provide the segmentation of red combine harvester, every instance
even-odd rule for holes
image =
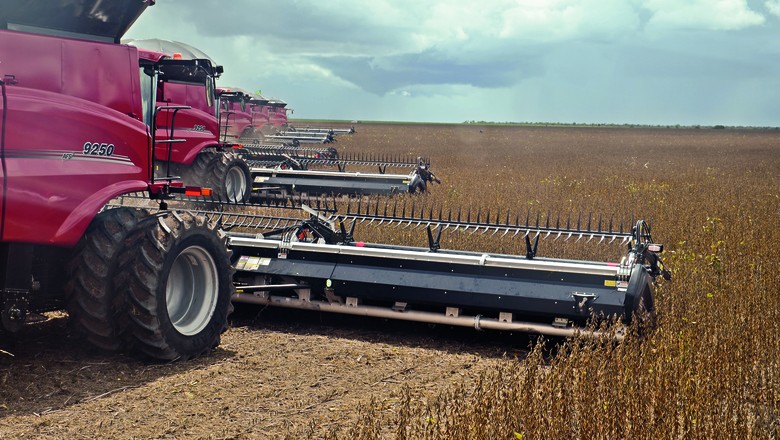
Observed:
[[[181,116],[185,107],[156,102],[158,79],[165,74],[159,60],[149,56],[141,58],[136,47],[118,44],[123,34],[153,1],[130,0],[109,2],[88,0],[75,4],[37,0],[23,2],[1,0],[0,43],[0,85],[2,89],[0,137],[1,177],[0,240],[0,315],[4,331],[16,331],[38,313],[66,307],[75,328],[93,344],[109,351],[129,347],[154,359],[167,360],[193,357],[215,348],[226,326],[233,290],[230,264],[224,236],[202,216],[165,210],[165,200],[175,193],[201,194],[197,188],[187,188],[153,170],[163,152],[168,160],[180,139],[161,137],[155,129],[156,120]],[[102,211],[107,202],[121,194],[144,191],[164,208],[154,214],[138,208],[126,207]],[[182,66],[195,72],[204,66]]]
[[[628,324],[637,316],[651,322],[654,311],[653,291],[658,274],[670,279],[659,257],[664,247],[654,242],[645,221],[537,213],[455,210],[408,199],[326,201],[322,198],[270,197],[267,207],[294,208],[290,217],[263,213],[259,197],[246,204],[212,203],[200,212],[167,210],[169,202],[194,207],[186,196],[208,196],[208,190],[185,186],[172,174],[180,145],[212,144],[214,124],[200,126],[198,118],[212,119],[213,80],[220,70],[203,59],[179,60],[119,43],[121,36],[153,0],[84,0],[77,4],[52,0],[0,1],[4,17],[0,23],[0,195],[0,328],[14,333],[39,312],[67,308],[75,328],[92,344],[106,350],[131,349],[157,360],[189,359],[217,346],[233,302],[470,327],[569,336],[588,331],[588,323],[614,319]],[[625,252],[619,262],[580,261],[539,256],[538,242],[548,240],[622,246]],[[525,241],[524,256],[443,249],[439,238],[444,234],[483,233]],[[252,167],[253,181],[274,182],[263,190],[297,191],[305,182],[311,195],[349,173],[310,173],[298,182],[284,182],[299,177],[286,174],[264,175],[265,169]],[[372,228],[399,227],[427,238],[427,246],[414,247],[355,240],[357,224]],[[159,202],[159,209],[140,209],[132,196],[141,193]],[[352,184],[361,188],[394,178],[381,174]],[[191,99],[207,101],[205,105],[183,105]],[[180,120],[194,125],[186,130],[176,127]],[[211,146],[196,150],[195,163]],[[414,189],[414,173],[404,185]],[[431,175],[424,160],[417,164]],[[324,179],[315,185],[313,174]],[[250,154],[262,155],[260,146]]]
[[[222,130],[220,134],[221,139],[226,142],[228,141],[235,142],[241,138],[251,138],[254,132],[252,110],[249,102],[252,96],[243,90],[231,87],[229,88],[217,88],[217,94],[219,105],[219,119]]]
[[[243,203],[249,199],[251,191],[251,176],[247,164],[230,148],[237,136],[227,130],[235,130],[238,113],[230,109],[222,110],[215,83],[216,79],[222,74],[223,68],[197,49],[180,42],[156,39],[143,40],[127,40],[128,44],[138,47],[142,65],[157,68],[156,100],[170,107],[180,107],[173,111],[159,112],[155,120],[157,138],[175,139],[174,143],[168,144],[160,143],[155,150],[157,176],[178,175],[188,184],[212,188],[217,199]],[[246,120],[240,120],[247,130],[251,118],[248,114]],[[166,164],[162,168],[159,163]]]
[[[256,137],[258,133],[262,133],[265,128],[270,125],[270,112],[268,106],[268,99],[259,94],[256,93],[250,94],[249,105],[250,112],[252,116],[252,133],[250,137]]]
[[[159,39],[127,40],[130,45],[138,47],[142,64],[153,65],[159,70],[156,93],[157,101],[177,110],[173,112],[160,112],[155,119],[158,138],[176,139],[169,145],[159,145],[154,153],[158,163],[155,170],[158,176],[178,175],[188,184],[213,188],[216,201],[248,203],[254,191],[264,194],[286,195],[299,194],[315,195],[320,194],[390,194],[402,192],[423,192],[427,190],[427,183],[440,181],[430,172],[430,162],[420,166],[417,160],[383,162],[376,158],[357,160],[353,158],[337,159],[304,157],[306,167],[319,165],[332,166],[358,165],[375,164],[379,166],[381,175],[371,173],[313,172],[275,169],[279,167],[300,169],[302,165],[296,159],[295,146],[285,147],[285,152],[272,154],[255,139],[247,139],[254,130],[250,106],[253,99],[250,93],[238,88],[216,88],[214,84],[223,71],[208,55],[184,43]],[[329,135],[304,133],[294,136],[272,135],[264,136],[270,141],[312,142],[323,143],[333,138]],[[387,166],[411,169],[410,174],[383,174]],[[240,141],[243,148],[235,148]],[[167,55],[157,51],[169,51]]]
[[[281,99],[271,98],[267,104],[270,108],[269,118],[269,122],[272,126],[277,127],[287,127],[288,121],[287,112],[292,110],[287,108],[287,103]]]

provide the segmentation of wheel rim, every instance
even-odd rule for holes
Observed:
[[[243,200],[247,185],[246,179],[243,171],[239,167],[235,166],[229,169],[226,175],[225,184],[226,191],[228,200],[232,202],[239,202]]]
[[[215,309],[218,296],[218,278],[216,265],[211,255],[203,248],[199,246],[192,246],[187,248],[176,257],[167,280],[166,291],[166,304],[169,317],[174,327],[179,333],[189,336],[197,334],[203,330],[209,323]]]

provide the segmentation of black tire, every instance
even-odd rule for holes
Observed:
[[[140,220],[149,215],[145,210],[130,208],[118,208],[105,211],[95,217],[74,251],[66,267],[68,279],[65,289],[67,302],[66,308],[70,316],[69,324],[77,334],[97,348],[108,351],[119,351],[124,347],[121,335],[123,330],[117,318],[121,302],[118,298],[114,284],[117,268],[118,254],[128,233],[136,227]]]
[[[240,203],[249,201],[252,189],[252,184],[251,173],[246,162],[235,153],[229,152],[223,152],[218,161],[215,161],[211,171],[211,176],[213,180],[213,188],[218,188],[218,192],[217,197],[222,201],[227,201],[235,203]]]
[[[119,258],[122,269],[118,276],[118,283],[122,288],[128,344],[133,350],[160,361],[185,360],[204,354],[219,345],[220,334],[226,330],[228,314],[232,311],[231,297],[234,291],[232,280],[233,269],[230,263],[224,235],[202,217],[186,212],[165,212],[145,219],[129,235]]]
[[[241,203],[249,201],[252,189],[252,180],[249,168],[245,161],[237,154],[231,151],[217,151],[207,150],[200,153],[185,174],[184,182],[191,185],[212,188],[214,200],[225,202]]]
[[[418,175],[415,175],[409,185],[409,190],[408,190],[410,194],[421,193],[425,193],[427,190],[427,182]]]

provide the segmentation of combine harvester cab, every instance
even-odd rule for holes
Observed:
[[[273,127],[282,128],[286,128],[288,125],[288,121],[287,112],[292,110],[287,107],[287,102],[276,98],[272,98],[268,100],[269,112],[269,122]]]
[[[249,107],[252,118],[252,139],[261,138],[266,128],[270,126],[269,117],[270,119],[270,113],[268,105],[269,100],[258,94],[251,94],[249,102]]]
[[[221,129],[220,138],[223,143],[235,143],[242,138],[249,139],[254,138],[253,117],[249,103],[251,96],[247,91],[233,87],[226,88],[218,88],[217,92],[219,104],[219,112],[218,117]]]
[[[671,279],[658,257],[663,247],[652,242],[649,226],[640,220],[629,231],[600,224],[596,227],[567,226],[534,223],[527,218],[525,223],[491,220],[490,214],[471,216],[433,214],[433,210],[386,204],[369,203],[354,210],[328,216],[312,211],[310,220],[259,233],[230,233],[229,243],[234,251],[236,290],[234,301],[262,305],[487,329],[527,332],[567,337],[582,333],[599,336],[599,329],[587,326],[590,322],[618,321],[615,338],[624,338],[626,324],[639,317],[644,325],[652,325],[654,316],[653,287],[658,275]],[[622,262],[612,263],[544,258],[537,256],[537,246],[540,239],[583,240],[627,246]],[[439,247],[443,230],[490,233],[525,240],[527,252],[524,256],[444,250]],[[424,238],[427,231],[428,246],[419,248],[355,242],[354,229],[356,223],[365,223],[371,227],[397,226],[417,229]],[[226,219],[226,226],[253,224],[249,218]]]
[[[16,332],[42,312],[67,308],[72,326],[94,346],[107,350],[130,348],[158,360],[189,358],[212,350],[226,326],[232,292],[230,263],[222,235],[203,217],[163,210],[154,215],[135,207],[104,209],[109,201],[126,193],[144,191],[165,206],[165,200],[174,193],[203,193],[197,188],[186,188],[171,179],[156,180],[153,173],[155,97],[159,68],[140,65],[137,47],[118,44],[122,35],[151,3],[138,0],[65,2],[45,0],[18,1],[0,0],[3,20],[0,24],[0,86],[2,90],[0,147],[2,198],[0,219],[0,331]]]

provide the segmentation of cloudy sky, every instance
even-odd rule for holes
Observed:
[[[127,38],[162,38],[185,42],[201,49],[226,68],[218,84],[262,91],[265,96],[285,99],[295,111],[293,117],[343,119],[450,122],[488,121],[780,126],[780,0],[314,0],[158,0],[129,31]]]

